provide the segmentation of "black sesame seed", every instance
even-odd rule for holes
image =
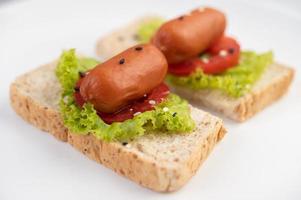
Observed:
[[[174,112],[172,115],[174,118],[177,114],[177,112]]]
[[[81,78],[85,77],[86,73],[85,75],[85,72],[81,72],[80,70],[79,75]]]
[[[74,88],[75,92],[79,92],[80,90],[80,88],[78,87],[76,87]]]
[[[122,145],[125,146],[129,143],[126,142],[123,142]]]
[[[181,16],[177,19],[182,20],[184,19],[184,16]]]
[[[119,64],[124,64],[125,63],[125,59],[123,57],[121,60],[120,58]]]
[[[142,47],[138,46],[140,47],[136,47],[135,49],[136,51],[140,51],[144,48]]]
[[[228,48],[228,52],[231,54],[233,54],[235,50],[234,48],[230,48],[229,50]]]

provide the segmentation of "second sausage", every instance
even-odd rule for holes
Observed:
[[[170,21],[169,21],[162,25],[152,39],[152,43],[156,46],[163,52],[166,57],[169,64],[173,64],[178,63],[187,59],[195,56],[199,54],[205,50],[215,41],[222,36],[226,26],[226,19],[223,13],[217,10],[210,8],[199,8],[191,12]]]

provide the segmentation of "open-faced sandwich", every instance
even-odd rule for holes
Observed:
[[[168,67],[167,60],[161,51],[151,44],[145,44],[132,47],[102,63],[90,58],[84,58],[76,55],[75,50],[64,51],[58,60],[40,67],[19,77],[11,84],[10,91],[11,104],[15,111],[27,121],[39,128],[50,133],[60,140],[69,143],[90,158],[110,168],[116,172],[150,189],[167,192],[177,190],[187,182],[196,172],[198,168],[212,150],[216,143],[222,139],[225,133],[222,120],[191,106],[177,95],[170,92],[168,86],[163,83]]]
[[[226,18],[224,14],[216,9],[205,7],[201,7],[176,18],[166,22],[160,18],[156,17],[145,17],[135,22],[100,39],[97,44],[97,54],[103,57],[107,57],[137,43],[145,43],[150,42],[160,49],[166,57],[169,65],[168,74],[166,81],[173,90],[182,97],[190,100],[197,105],[202,105],[222,113],[228,117],[238,121],[244,121],[284,95],[293,79],[294,71],[290,68],[283,65],[279,64],[274,61],[272,52],[261,53],[261,54],[251,51],[242,51],[238,42],[234,38],[230,37],[225,34],[226,22]]]

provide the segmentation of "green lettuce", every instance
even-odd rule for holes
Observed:
[[[79,72],[83,72],[94,67],[99,63],[98,61],[92,58],[83,58],[79,59],[77,58],[75,53],[75,49],[72,49],[68,51],[64,51],[60,57],[57,68],[56,69],[56,75],[60,83],[63,90],[63,95],[72,94],[74,91],[74,87],[76,82],[79,78]]]
[[[163,24],[164,20],[161,18],[155,18],[139,26],[137,33],[138,39],[140,43],[148,43],[150,39],[162,24]]]
[[[76,105],[73,95],[75,82],[79,79],[79,72],[87,70],[94,67],[98,62],[91,58],[79,59],[76,56],[74,49],[63,52],[60,58],[56,71],[56,75],[63,88],[62,97],[60,103],[60,110],[63,117],[65,126],[73,133],[84,134],[93,134],[99,139],[107,141],[127,141],[143,135],[147,132],[145,131],[172,133],[189,132],[193,130],[196,125],[191,117],[189,107],[187,102],[174,94],[170,94],[165,101],[156,106],[154,110],[141,113],[133,118],[122,122],[115,122],[109,125],[102,121],[102,120],[97,114],[92,104],[86,103],[81,109]]]
[[[218,75],[214,75],[204,74],[200,69],[191,75],[183,77],[172,75],[168,75],[167,81],[172,85],[184,86],[195,90],[206,89],[217,89],[222,91],[228,95],[232,97],[236,98],[240,97],[250,91],[253,85],[261,76],[265,70],[273,61],[273,56],[272,52],[269,52],[261,54],[257,54],[254,52],[246,51],[241,53],[239,64],[223,73]]]

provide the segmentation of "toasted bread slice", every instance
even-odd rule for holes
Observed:
[[[184,98],[189,99],[195,106],[204,106],[221,113],[235,121],[242,122],[248,119],[284,95],[288,89],[294,77],[294,70],[286,66],[275,63],[268,67],[268,68],[259,81],[258,80],[249,93],[237,99],[229,97],[229,96],[217,90],[194,90],[184,87],[170,85],[175,92]],[[141,24],[159,17],[155,17],[147,16],[149,17],[144,17],[124,27],[123,27],[108,35],[99,39],[96,46],[96,54],[105,59],[107,59],[131,46],[136,45],[138,42],[136,38],[137,31]]]
[[[97,139],[92,135],[83,135],[71,133],[64,125],[59,110],[59,101],[61,93],[61,88],[54,72],[57,63],[53,62],[23,75],[19,77],[11,84],[10,91],[11,104],[15,111],[24,119],[35,126],[50,133],[58,139],[62,141],[67,142],[90,158],[102,164],[120,174],[146,187],[156,191],[167,192],[173,191],[178,189],[186,183],[196,172],[200,165],[206,158],[212,150],[216,143],[223,138],[225,131],[222,120],[198,109],[191,107],[191,114],[197,125],[195,130],[190,133],[177,134],[149,133],[134,140],[128,144],[124,144],[117,142],[106,142]]]

